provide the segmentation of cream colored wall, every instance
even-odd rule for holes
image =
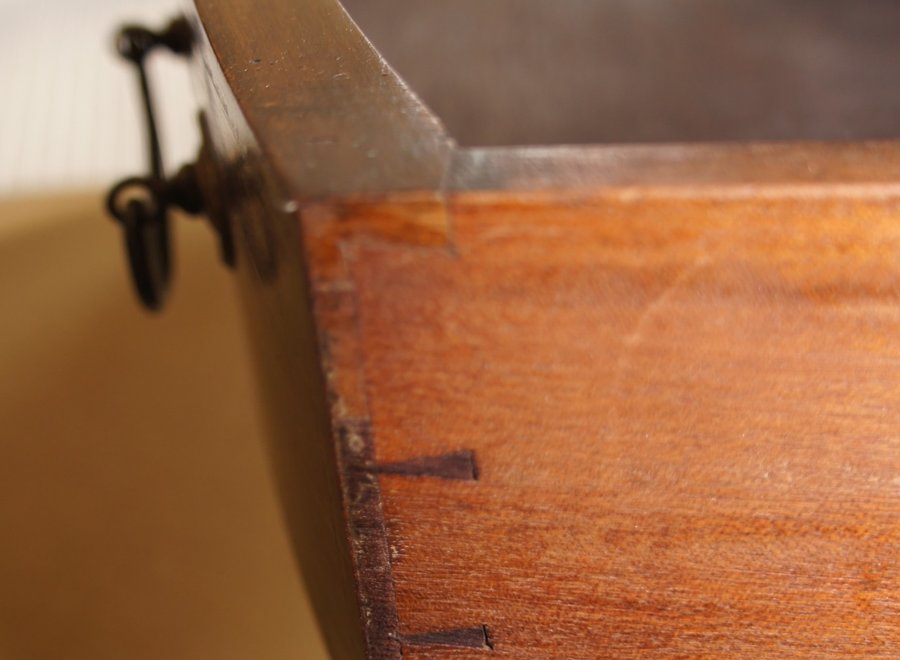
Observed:
[[[178,221],[176,286],[168,309],[158,318],[140,312],[128,287],[117,229],[101,214],[99,194],[0,202],[0,660],[257,659],[325,657],[291,555],[269,478],[255,405],[251,369],[242,336],[231,276],[217,263],[211,234],[198,222]]]

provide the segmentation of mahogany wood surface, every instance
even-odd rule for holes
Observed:
[[[338,658],[754,656],[900,656],[900,443],[898,437],[900,144],[895,142],[507,149],[458,149],[332,0],[196,0],[205,38],[200,61],[217,152],[229,179],[227,195],[239,251],[239,277],[271,423],[273,455],[298,556],[332,654]]]
[[[397,237],[378,216],[333,214],[321,207],[307,209],[303,222],[312,264],[320,331],[342,351],[325,364],[338,397],[335,416],[366,430],[358,447],[380,482],[403,657],[457,657],[489,652],[508,657],[588,658],[657,655],[896,656],[900,651],[900,443],[898,275],[900,187],[882,184],[840,188],[837,181],[757,186],[751,196],[727,181],[721,185],[616,187],[537,194],[462,192],[450,195],[445,240]],[[428,634],[487,628],[485,644],[430,644]],[[333,231],[340,232],[342,263],[336,268],[329,256]],[[459,452],[466,452],[473,469],[459,470]]]
[[[195,0],[198,19],[209,38],[207,63],[202,79],[215,81],[218,95],[232,95],[235,104],[231,119],[247,123],[269,161],[292,194],[304,197],[346,196],[389,190],[419,190],[439,187],[453,145],[437,121],[378,54],[336,0]]]
[[[324,379],[319,366],[316,335],[300,251],[298,225],[282,180],[264,154],[262,145],[247,122],[236,94],[245,90],[226,76],[219,58],[234,63],[233,57],[216,55],[204,29],[199,22],[201,14],[192,16],[199,41],[195,61],[214,154],[220,166],[220,186],[237,253],[237,272],[248,336],[253,348],[262,403],[268,425],[268,449],[294,551],[330,654],[336,658],[362,658],[366,652],[351,541],[348,537],[340,475],[333,444]],[[220,37],[234,35],[222,29]],[[206,28],[216,27],[211,19]]]

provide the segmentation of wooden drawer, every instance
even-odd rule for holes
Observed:
[[[244,307],[269,416],[272,454],[298,557],[332,653],[339,658],[746,656],[900,655],[900,222],[900,147],[894,142],[900,98],[892,73],[900,55],[896,2],[654,1],[348,1],[359,23],[413,86],[408,88],[335,0],[197,0],[195,23],[204,36],[197,67],[218,159],[234,176],[227,192]]]

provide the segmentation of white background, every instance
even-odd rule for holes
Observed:
[[[31,194],[68,189],[101,188],[126,175],[143,173],[146,169],[145,139],[136,80],[130,65],[118,58],[112,46],[117,27],[125,22],[142,22],[155,29],[163,26],[180,10],[180,0],[0,0],[0,196]],[[164,52],[152,56],[150,66],[165,161],[169,171],[194,157],[199,141],[189,73],[184,62]]]

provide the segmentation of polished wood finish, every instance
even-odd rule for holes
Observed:
[[[900,143],[886,142],[500,149],[459,149],[332,0],[197,1],[207,40],[201,52],[216,152],[235,183],[229,193],[245,306],[269,411],[275,460],[298,556],[333,656],[341,658],[459,657],[828,656],[900,654],[900,448],[896,436],[900,229]]]
[[[336,658],[362,658],[367,652],[358,600],[351,541],[347,533],[343,490],[332,435],[323,375],[320,369],[316,335],[305,272],[299,249],[299,230],[284,183],[271,164],[246,118],[237,95],[246,90],[218,62],[235,62],[233,52],[216,54],[198,19],[204,16],[208,30],[221,29],[221,35],[233,34],[224,26],[216,23],[215,18],[234,18],[229,12],[207,16],[201,3],[193,20],[199,39],[194,62],[204,90],[204,109],[209,122],[211,146],[220,164],[223,202],[230,220],[237,254],[237,270],[248,336],[253,347],[263,406],[268,422],[268,446],[286,521],[300,568],[330,654]]]
[[[385,233],[378,217],[353,216],[354,235],[343,235],[340,269],[315,250],[351,219],[309,207],[303,219],[319,310],[342,306],[343,317],[319,312],[320,331],[346,352],[327,366],[344,416],[366,432],[359,445],[380,481],[399,626],[405,657],[452,652],[450,646],[417,642],[441,631],[487,628],[494,652],[515,657],[616,657],[660,654],[893,655],[899,651],[900,446],[892,430],[898,423],[896,356],[900,186],[839,176],[833,179],[781,161],[783,181],[745,187],[726,176],[717,182],[704,166],[692,173],[690,149],[664,171],[627,185],[523,193],[462,191],[449,195],[446,241],[429,247]],[[899,151],[896,146],[810,147],[823,171],[841,172],[843,160]],[[405,474],[395,466],[468,451],[478,470]],[[717,154],[726,172],[751,166],[744,154]]]
[[[198,15],[210,39],[205,78],[214,85],[216,95],[233,95],[238,115],[231,118],[248,123],[269,161],[292,194],[303,198],[354,195],[389,190],[419,190],[439,187],[453,145],[438,123],[365,39],[336,0],[265,0],[256,3],[243,0],[196,0]]]

